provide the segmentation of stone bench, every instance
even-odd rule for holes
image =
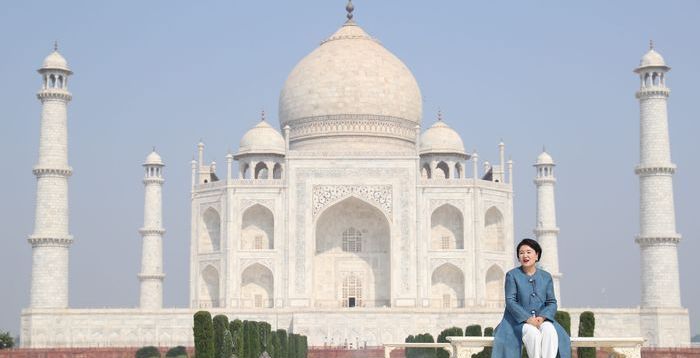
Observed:
[[[384,358],[390,358],[391,351],[401,348],[438,348],[443,349],[449,353],[450,357],[459,358],[471,358],[471,355],[480,352],[485,347],[492,347],[494,338],[492,337],[446,337],[450,343],[396,343],[384,344]],[[615,353],[622,354],[627,358],[641,358],[641,349],[644,339],[640,337],[571,337],[571,343],[572,349],[582,347],[608,348],[612,349]]]
[[[637,337],[571,337],[571,349],[582,347],[609,348],[616,353],[622,354],[627,358],[641,358],[641,348],[645,338]],[[446,337],[451,344],[453,353],[450,357],[461,358],[471,358],[472,354],[480,352],[485,347],[493,345],[493,337]]]

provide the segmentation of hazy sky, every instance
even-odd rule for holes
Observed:
[[[70,180],[71,231],[76,239],[70,251],[70,301],[72,307],[133,307],[137,305],[143,202],[142,161],[155,145],[166,163],[164,201],[165,306],[188,306],[190,160],[201,137],[207,143],[206,158],[224,164],[227,149],[235,151],[244,132],[257,123],[262,108],[277,127],[277,98],[290,69],[345,21],[344,0],[273,1],[155,1],[4,2],[0,10],[0,136],[5,170],[0,187],[0,216],[3,230],[0,263],[0,328],[18,332],[20,309],[28,305],[32,249],[25,239],[33,232],[35,183],[31,167],[37,162],[40,104],[35,95],[41,82],[36,70],[57,40],[74,73],[69,86],[74,98],[69,107],[69,162],[75,170]],[[674,181],[678,231],[684,236],[679,248],[682,302],[691,312],[691,334],[700,333],[700,288],[693,276],[700,272],[699,165],[698,84],[700,80],[700,1],[520,1],[504,2],[355,0],[355,20],[407,64],[419,82],[424,97],[424,128],[432,124],[440,107],[446,122],[461,134],[468,151],[476,147],[482,160],[497,161],[497,144],[502,137],[515,164],[515,237],[532,236],[535,213],[534,161],[544,145],[558,163],[556,191],[563,306],[568,307],[635,307],[640,301],[639,250],[633,239],[638,232],[638,180],[632,169],[638,162],[638,104],[634,96],[639,81],[633,72],[652,38],[672,69],[667,79],[672,91],[669,108],[673,161],[679,166]]]

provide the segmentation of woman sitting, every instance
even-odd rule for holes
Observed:
[[[529,358],[571,358],[570,339],[563,327],[554,318],[557,308],[557,302],[554,292],[553,281],[550,274],[535,266],[542,254],[542,249],[536,241],[531,239],[524,239],[517,246],[517,257],[521,265],[509,271],[505,277],[505,310],[502,321],[496,328],[492,353],[492,358],[521,358],[522,343],[525,345]]]

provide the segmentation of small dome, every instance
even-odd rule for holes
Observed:
[[[239,150],[236,156],[247,154],[275,154],[284,155],[286,151],[285,141],[282,135],[277,131],[266,121],[262,120],[254,127],[247,132],[245,134],[240,141]]]
[[[444,121],[438,120],[420,136],[420,154],[437,153],[457,154],[466,155],[462,139],[458,133],[447,125]]]
[[[657,66],[666,66],[665,62],[662,56],[657,52],[653,49],[650,49],[642,58],[640,62],[640,67]]]
[[[41,70],[57,69],[66,71],[71,72],[68,66],[66,59],[56,50],[55,50],[45,58],[42,65]]]
[[[145,161],[144,165],[160,165],[160,166],[164,165],[161,157],[154,149],[147,157]]]
[[[543,151],[537,158],[536,166],[537,165],[554,165],[554,162],[552,157],[545,151]]]

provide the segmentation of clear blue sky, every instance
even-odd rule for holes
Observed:
[[[3,230],[0,254],[0,328],[18,332],[20,308],[28,306],[31,250],[26,238],[33,231],[35,183],[31,170],[37,159],[40,105],[34,96],[41,83],[36,71],[56,40],[75,73],[70,83],[74,98],[69,110],[70,163],[75,170],[70,182],[71,230],[76,239],[71,249],[70,298],[72,307],[132,307],[137,305],[141,242],[137,230],[142,224],[143,191],[141,163],[154,145],[167,163],[164,194],[165,248],[165,305],[183,307],[188,304],[189,195],[190,163],[200,137],[207,143],[206,158],[223,164],[227,149],[236,150],[242,134],[258,121],[261,108],[276,125],[278,96],[287,75],[296,63],[343,23],[345,0],[275,1],[133,1],[101,2],[87,0],[64,2],[15,1],[3,3],[0,13],[0,140],[6,170],[0,185],[0,218]],[[638,106],[634,96],[639,81],[632,72],[652,38],[672,69],[667,81],[672,90],[669,109],[673,160],[680,167],[674,178],[678,230],[684,237],[679,249],[683,305],[691,310],[691,334],[700,333],[700,287],[692,277],[700,271],[699,168],[697,158],[700,128],[697,85],[700,81],[700,1],[602,1],[570,2],[550,1],[478,2],[457,1],[423,2],[355,0],[357,22],[403,60],[415,74],[424,96],[424,127],[431,124],[439,107],[446,121],[461,134],[468,150],[476,147],[482,159],[496,161],[498,141],[503,138],[515,163],[515,237],[532,236],[535,206],[532,164],[544,144],[558,164],[557,200],[563,305],[570,307],[632,307],[640,304],[639,250],[633,239],[638,232],[638,180],[632,170],[638,162]]]

